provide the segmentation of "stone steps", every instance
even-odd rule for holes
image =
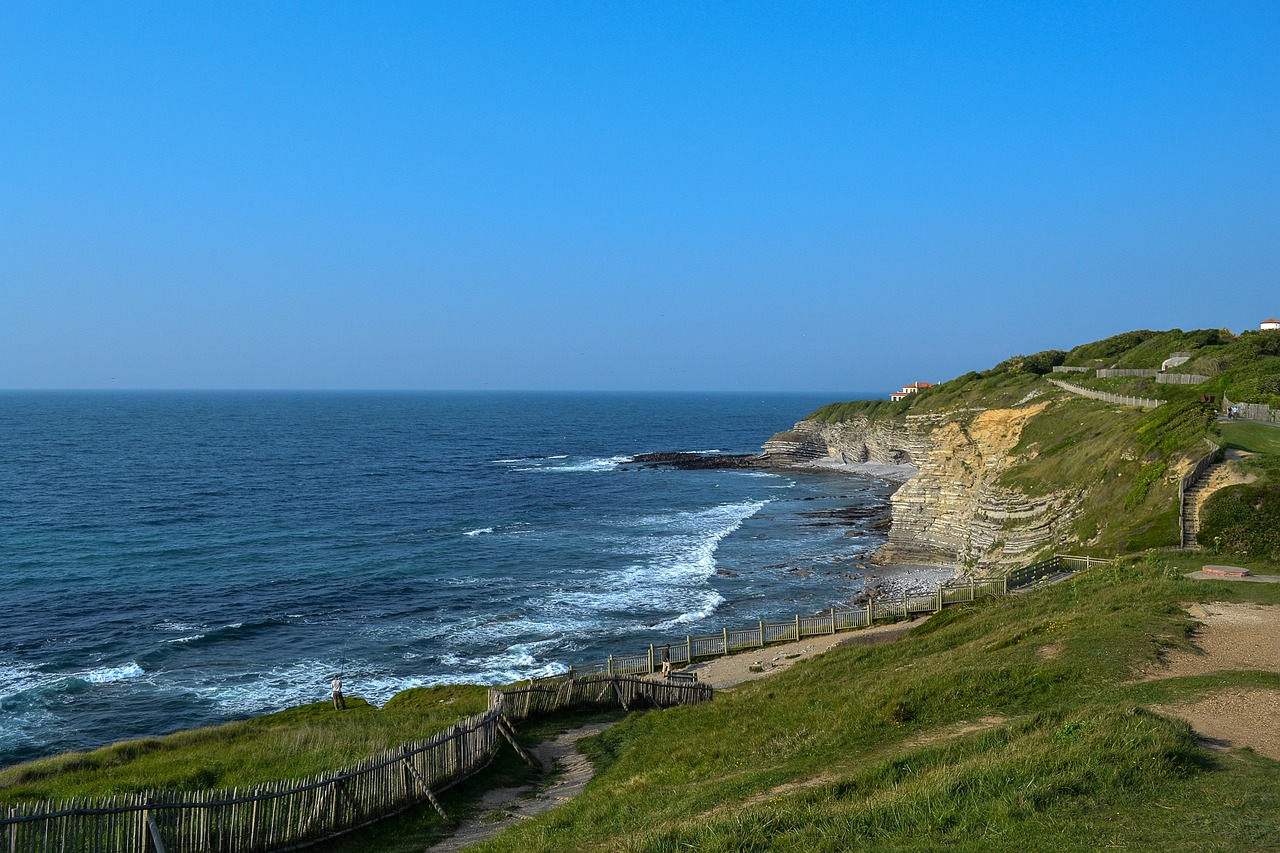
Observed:
[[[1201,498],[1206,492],[1211,491],[1208,487],[1214,473],[1225,465],[1224,461],[1215,463],[1205,470],[1201,476],[1184,494],[1181,523],[1181,548],[1191,550],[1199,550],[1200,546],[1196,542],[1196,537],[1200,524],[1200,512]]]

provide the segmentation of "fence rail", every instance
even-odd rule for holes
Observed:
[[[1165,401],[1109,393],[1086,388],[1060,380],[1047,378],[1048,382],[1071,393],[1089,398],[1120,405],[1132,406],[1144,408],[1155,408],[1164,403]]]
[[[807,616],[797,615],[785,621],[761,621],[751,627],[725,628],[716,634],[692,635],[668,644],[653,644],[645,651],[630,654],[612,655],[604,661],[571,667],[567,672],[535,679],[539,689],[554,689],[549,686],[584,675],[646,675],[660,671],[664,655],[674,668],[702,660],[787,642],[869,627],[878,622],[895,621],[921,614],[937,612],[946,606],[971,602],[979,598],[1005,595],[1051,576],[1109,562],[1104,559],[1084,556],[1056,555],[1045,560],[1012,570],[1003,575],[947,581],[930,593],[905,593],[893,596],[872,597],[865,604],[831,608],[822,614]]]
[[[1161,373],[1156,376],[1157,383],[1164,384],[1189,385],[1197,385],[1209,381],[1212,377],[1206,375],[1181,373]]]
[[[1280,411],[1274,410],[1269,405],[1256,403],[1246,403],[1235,401],[1231,401],[1224,396],[1223,402],[1224,410],[1229,411],[1233,406],[1239,410],[1235,417],[1240,419],[1274,424],[1280,422]]]
[[[1096,370],[1096,378],[1137,377],[1149,378],[1158,376],[1159,371],[1152,369],[1129,369],[1101,368]]]
[[[612,707],[663,707],[709,701],[713,692],[707,685],[677,685],[633,678],[592,677],[572,680],[553,692],[534,688],[490,691],[490,710],[472,717],[431,738],[388,751],[347,770],[247,789],[193,792],[153,792],[103,798],[19,804],[0,814],[0,852],[17,853],[56,851],[71,853],[188,853],[264,853],[301,847],[341,835],[426,801],[438,807],[435,795],[480,771],[492,761],[503,738],[512,736],[508,721],[569,708]]]

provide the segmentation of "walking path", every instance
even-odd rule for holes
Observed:
[[[1221,671],[1256,670],[1280,673],[1280,606],[1216,602],[1191,604],[1186,609],[1200,624],[1195,633],[1196,651],[1171,653],[1163,666],[1144,673],[1144,681]],[[1246,746],[1263,755],[1280,761],[1280,717],[1274,710],[1280,706],[1280,690],[1269,688],[1230,688],[1202,695],[1199,699],[1152,708],[1157,712],[1187,720],[1208,748],[1221,750]]]
[[[610,728],[614,723],[597,723],[565,732],[534,747],[531,752],[545,771],[557,773],[544,789],[534,785],[490,790],[483,795],[478,805],[480,816],[461,824],[452,836],[428,848],[429,853],[450,853],[484,841],[517,822],[532,818],[580,794],[594,774],[590,761],[577,750],[577,741]]]
[[[531,751],[545,770],[555,774],[547,788],[536,784],[488,791],[479,801],[480,816],[462,823],[450,837],[428,848],[428,853],[454,853],[486,840],[512,825],[540,814],[578,795],[594,775],[594,767],[577,749],[578,740],[606,730],[614,723],[598,723],[565,732],[534,747]],[[688,667],[683,671],[696,673],[702,682],[720,690],[745,681],[763,678],[788,668],[796,662],[837,647],[892,642],[926,620],[926,616],[907,622],[877,626],[853,632],[812,638],[718,658]]]

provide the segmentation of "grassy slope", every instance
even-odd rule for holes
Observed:
[[[1214,757],[1199,750],[1187,726],[1146,711],[1146,705],[1195,695],[1227,685],[1280,686],[1280,676],[1244,672],[1134,684],[1129,676],[1169,647],[1186,648],[1190,622],[1178,603],[1195,599],[1280,601],[1280,587],[1185,581],[1164,559],[1149,558],[1102,570],[1030,595],[946,612],[896,645],[837,650],[776,676],[719,694],[713,705],[634,716],[593,743],[601,773],[581,798],[480,848],[493,851],[586,850],[769,850],[1094,849],[1122,843],[1140,849],[1253,849],[1280,836],[1280,763],[1250,756]],[[962,734],[961,725],[984,718],[1000,720],[989,728]]]
[[[150,790],[194,790],[252,785],[340,769],[409,741],[423,739],[487,708],[487,688],[467,685],[408,690],[379,710],[356,698],[348,698],[348,710],[336,713],[329,703],[318,703],[244,721],[156,738],[124,742],[89,752],[71,753],[0,770],[0,804],[22,800],[51,799]]]

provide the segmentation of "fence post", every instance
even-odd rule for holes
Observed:
[[[655,670],[654,664],[655,656],[655,651],[654,644],[650,644],[649,648],[648,657],[649,674],[652,674]]]
[[[728,631],[727,627],[723,627],[723,654],[727,656],[729,653],[729,646]]]
[[[692,651],[691,636],[686,634],[686,645],[687,649],[686,654],[686,663],[692,663]]]
[[[835,608],[833,604],[830,610],[831,628],[831,634],[836,634]]]
[[[795,623],[796,641],[799,641],[801,638],[801,632],[800,617],[798,613],[795,616]]]
[[[15,822],[10,824],[9,833],[9,845],[10,853],[17,853],[17,823]],[[17,812],[16,807],[11,807],[8,811],[8,815],[11,820],[16,818]]]
[[[760,619],[759,624],[759,646],[764,649],[765,643],[765,628],[764,621]]]
[[[611,653],[608,658],[607,665],[607,674],[611,677],[614,673],[613,662],[614,664],[614,657]]]
[[[870,627],[874,624],[874,607],[873,594],[868,591],[867,600],[867,626]]]
[[[936,598],[935,609],[935,613],[940,612],[943,608],[943,586],[940,584],[936,589],[935,594]]]

